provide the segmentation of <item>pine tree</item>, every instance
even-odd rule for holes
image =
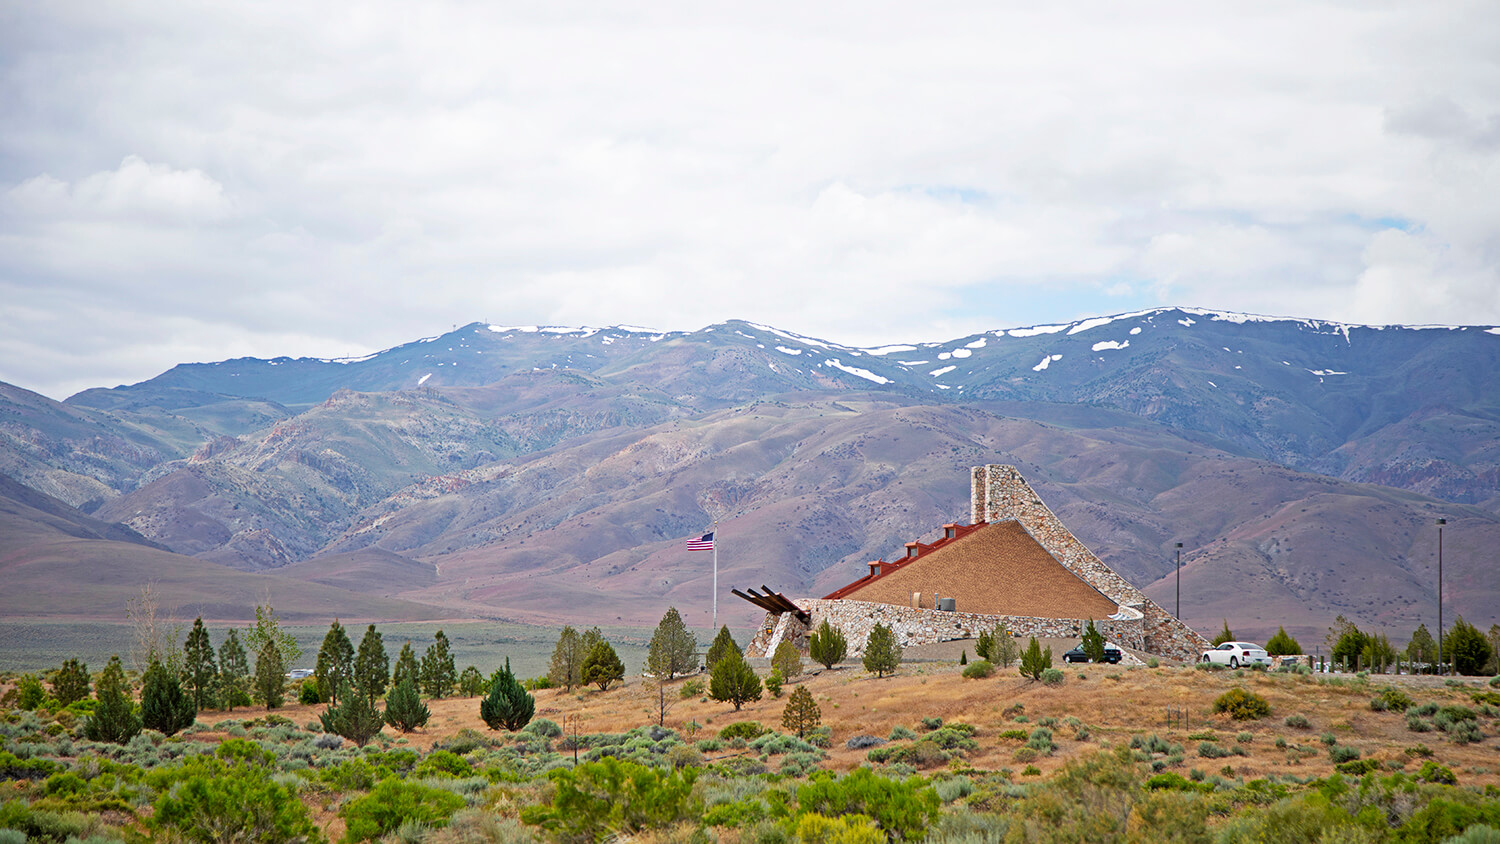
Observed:
[[[268,709],[280,708],[284,699],[284,665],[282,661],[282,651],[275,639],[267,638],[256,657],[255,676],[255,689],[258,697]]]
[[[996,625],[991,635],[992,640],[990,661],[1003,667],[1007,668],[1020,657],[1020,646],[1002,622]]]
[[[250,672],[245,651],[239,640],[237,631],[231,627],[218,651],[220,676],[219,684],[225,708],[230,711],[240,702],[239,698],[243,695],[248,700],[248,685]]]
[[[1476,676],[1482,674],[1489,662],[1491,654],[1489,642],[1479,630],[1459,616],[1452,629],[1445,633],[1443,650],[1444,658],[1451,666],[1455,673],[1467,676]]]
[[[1036,638],[1031,636],[1027,649],[1020,658],[1020,673],[1033,681],[1039,681],[1044,671],[1052,667],[1052,653],[1050,648],[1042,649]]]
[[[1415,670],[1424,673],[1432,673],[1437,657],[1437,650],[1436,641],[1424,624],[1419,624],[1418,628],[1413,632],[1407,647],[1407,660],[1414,665]]]
[[[357,747],[362,747],[380,732],[384,721],[383,714],[366,695],[353,689],[347,681],[338,692],[344,703],[329,706],[319,717],[324,730],[351,740]]]
[[[1212,640],[1212,644],[1216,646],[1235,640],[1235,636],[1228,627],[1226,618],[1222,631]]]
[[[783,679],[790,679],[798,676],[804,671],[800,655],[795,645],[789,639],[783,639],[775,650],[770,664],[781,672]]]
[[[481,719],[492,729],[504,728],[513,732],[522,728],[532,719],[535,708],[535,700],[514,677],[507,657],[505,668],[493,684],[487,697],[482,700],[480,706]]]
[[[218,673],[214,650],[200,615],[195,621],[187,637],[184,649],[184,678],[196,710],[201,710],[211,707],[216,696]]]
[[[383,637],[377,630],[374,624],[370,624],[361,641],[354,661],[353,674],[353,684],[356,690],[372,702],[385,693],[389,682],[390,668],[389,659],[383,645]]]
[[[169,671],[159,662],[153,661],[143,676],[143,685],[141,701],[141,719],[143,726],[170,736],[191,725],[196,717],[196,710],[190,697],[183,690],[176,676]]]
[[[317,661],[314,673],[320,697],[331,704],[337,705],[341,691],[353,681],[354,648],[340,622],[336,619],[325,636],[317,656]]]
[[[696,669],[696,642],[676,609],[672,606],[663,616],[654,633],[650,644],[647,663],[648,669],[653,676],[667,680],[689,673]]]
[[[416,683],[410,678],[403,678],[392,690],[387,698],[384,717],[386,722],[403,733],[407,733],[426,724],[430,717],[430,710],[421,702]]]
[[[582,665],[587,653],[583,648],[581,637],[575,629],[566,625],[561,632],[550,661],[548,677],[554,686],[562,686],[568,691],[582,682]]]
[[[784,729],[796,733],[799,739],[803,739],[820,725],[821,712],[811,693],[805,686],[799,685],[792,692],[784,709],[781,722]]]
[[[958,663],[962,666],[968,665],[967,652],[965,648],[961,653],[961,657]]]
[[[829,669],[846,658],[848,647],[846,637],[836,628],[832,627],[826,617],[809,637],[809,654],[812,659]]]
[[[404,679],[409,679],[420,689],[422,685],[420,667],[411,643],[407,640],[399,653],[392,674],[391,683],[392,687],[399,685]]]
[[[1265,648],[1269,656],[1273,657],[1302,654],[1302,648],[1295,638],[1286,633],[1283,627],[1279,626],[1278,631],[1267,642]]]
[[[100,676],[96,689],[97,704],[83,727],[85,735],[91,741],[125,744],[141,732],[142,726],[141,720],[134,712],[126,678],[118,655],[114,655]]]
[[[583,663],[582,678],[584,683],[597,684],[601,691],[607,691],[610,684],[623,679],[624,673],[624,666],[611,644],[602,639],[595,643]]]
[[[422,690],[431,698],[440,699],[450,694],[457,680],[457,672],[454,658],[451,653],[449,641],[441,629],[434,636],[435,642],[428,647],[422,659],[420,669]]]
[[[877,674],[877,677],[882,677],[887,673],[893,673],[900,664],[902,655],[892,629],[878,622],[870,632],[863,659],[863,664],[866,671]]]
[[[466,697],[475,697],[486,694],[488,684],[484,676],[475,665],[468,665],[460,674],[458,684],[460,694]]]
[[[714,666],[728,651],[733,650],[743,655],[742,651],[725,624],[720,629],[707,652],[704,666],[711,672]]]
[[[68,659],[54,675],[51,682],[53,696],[64,706],[87,698],[90,693],[90,675],[85,664],[76,659]]]
[[[1105,658],[1105,642],[1104,638],[1095,625],[1093,620],[1089,619],[1082,637],[1082,647],[1085,655],[1091,663],[1102,663]]]
[[[730,652],[722,657],[716,665],[710,677],[709,695],[713,700],[732,703],[737,712],[744,703],[761,699],[762,693],[762,682],[751,667],[738,652]]]
[[[279,652],[279,660],[283,668],[293,665],[301,658],[302,652],[293,635],[280,629],[278,617],[273,607],[257,605],[256,610],[256,623],[246,630],[244,645],[249,653],[261,654],[268,642],[274,642]]]

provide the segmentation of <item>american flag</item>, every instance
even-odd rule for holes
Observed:
[[[709,532],[698,538],[691,538],[687,540],[687,546],[688,550],[712,550],[714,547],[714,532]]]

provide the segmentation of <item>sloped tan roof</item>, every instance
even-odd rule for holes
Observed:
[[[932,609],[933,594],[955,598],[958,612],[1015,615],[1048,618],[1104,618],[1117,612],[1116,604],[1059,563],[1014,520],[976,526],[908,561],[884,564],[885,574],[862,579],[827,596],[833,598],[911,606],[913,592],[922,592],[921,606]]]

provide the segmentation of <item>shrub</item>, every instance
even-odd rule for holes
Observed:
[[[1037,759],[1039,754],[1035,749],[1028,746],[1024,746],[1019,748],[1014,752],[1013,757],[1016,762],[1025,763],[1033,762]]]
[[[1392,687],[1386,687],[1370,702],[1370,706],[1373,711],[1384,711],[1389,710],[1399,712],[1405,712],[1415,703],[1412,699],[1399,689]]]
[[[160,794],[149,822],[152,828],[170,833],[170,837],[194,841],[218,841],[231,830],[245,841],[288,842],[317,838],[318,832],[304,805],[289,788],[272,777],[273,755],[248,741],[233,739],[223,742],[213,757],[194,757],[180,768],[161,772],[155,784]]]
[[[1051,729],[1044,727],[1037,727],[1029,736],[1026,746],[1044,755],[1051,755],[1056,747]]]
[[[1045,685],[1054,687],[1059,686],[1064,682],[1065,676],[1062,671],[1050,667],[1044,669],[1041,674],[1041,682]]]
[[[747,740],[752,740],[771,731],[770,729],[755,721],[744,721],[730,724],[719,731],[718,736],[721,740],[728,741],[738,738]]]
[[[1234,755],[1231,751],[1213,742],[1204,741],[1199,744],[1197,751],[1197,756],[1204,758],[1224,758]]]
[[[878,746],[886,743],[886,740],[873,735],[856,735],[847,740],[846,745],[847,749],[865,749]]]
[[[980,659],[964,668],[962,672],[963,677],[969,679],[980,679],[987,678],[993,675],[995,670],[993,664],[986,660]]]
[[[804,812],[814,812],[828,816],[863,815],[874,819],[887,836],[894,840],[913,840],[921,837],[937,818],[940,801],[935,791],[916,777],[903,781],[897,781],[878,775],[866,768],[859,768],[838,779],[828,772],[816,772],[809,783],[798,787],[796,793],[799,809]]]
[[[888,737],[891,741],[912,739],[916,738],[916,733],[909,728],[902,725],[896,725],[891,730]]]
[[[522,811],[522,821],[548,829],[566,840],[602,840],[607,836],[623,836],[648,829],[661,829],[681,820],[699,816],[698,802],[691,796],[698,769],[664,772],[612,757],[605,757],[596,762],[586,762],[573,769],[559,768],[547,772],[555,790],[551,803],[531,806]]]
[[[1479,743],[1484,736],[1476,721],[1459,721],[1451,724],[1446,730],[1450,739],[1457,744]]]
[[[1284,722],[1286,726],[1297,729],[1310,729],[1310,723],[1307,718],[1299,714],[1294,714],[1287,717]]]
[[[1425,761],[1416,776],[1419,781],[1452,785],[1457,785],[1457,779],[1451,769],[1431,761]]]
[[[1329,756],[1331,761],[1336,764],[1347,762],[1359,759],[1361,755],[1360,751],[1356,748],[1346,745],[1334,745],[1329,748]]]
[[[546,738],[556,738],[562,736],[562,728],[555,722],[546,718],[536,718],[523,729],[522,731]]]
[[[1406,726],[1409,731],[1422,733],[1432,731],[1433,727],[1432,723],[1421,717],[1415,712],[1407,712]]]
[[[417,823],[432,827],[443,827],[452,815],[467,804],[464,798],[451,791],[393,777],[388,777],[380,782],[368,794],[345,803],[339,814],[346,820],[346,840],[353,841],[371,840],[395,832],[407,823]]]
[[[1214,711],[1220,713],[1227,713],[1235,720],[1254,720],[1266,717],[1270,714],[1270,706],[1263,697],[1239,687],[1227,691],[1215,700]]]
[[[920,721],[923,728],[928,731],[935,730],[943,726],[944,720],[940,717],[930,716],[928,717],[923,717]]]
[[[318,681],[313,678],[306,678],[299,687],[298,702],[305,705],[314,705],[323,703],[324,699],[320,691]]]
[[[706,690],[704,682],[700,679],[689,679],[682,684],[679,690],[679,697],[685,700],[703,696]]]
[[[774,668],[764,682],[765,689],[769,692],[773,698],[779,698],[784,684],[783,678],[779,669]]]
[[[1361,776],[1380,769],[1380,763],[1375,759],[1353,759],[1335,765],[1335,769],[1340,773],[1353,776]]]

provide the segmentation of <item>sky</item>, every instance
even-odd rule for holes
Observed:
[[[694,329],[736,317],[851,345],[944,340],[982,331],[1174,305],[1365,323],[1500,324],[1500,14],[1492,2],[779,3],[258,2],[226,4],[60,0],[0,5],[0,380],[60,399],[81,389],[142,381],[180,362],[255,357],[360,355],[474,322]]]

